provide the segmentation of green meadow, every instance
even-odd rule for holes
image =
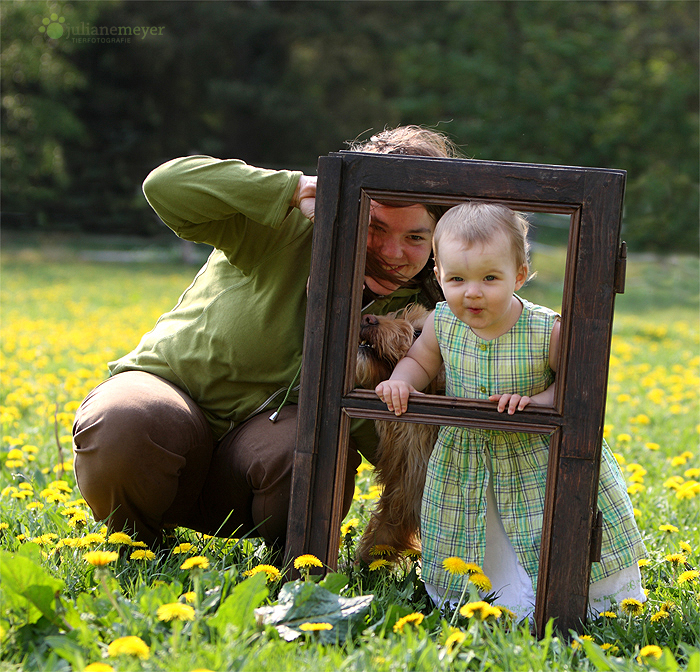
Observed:
[[[111,535],[92,516],[77,487],[72,469],[71,432],[72,417],[84,396],[107,375],[106,363],[133,348],[162,312],[170,308],[197,271],[176,261],[126,264],[82,261],[76,250],[58,254],[10,246],[2,258],[0,520],[0,671],[87,670],[97,672],[140,670],[352,671],[445,670],[700,670],[700,458],[698,258],[629,256],[626,292],[617,297],[604,434],[622,469],[648,552],[642,567],[648,601],[639,605],[621,605],[582,625],[577,632],[560,633],[550,627],[539,640],[494,603],[481,607],[475,591],[464,599],[471,609],[441,613],[432,607],[418,578],[418,562],[354,564],[354,549],[377,494],[370,465],[360,466],[354,503],[343,527],[338,568],[319,584],[312,579],[285,583],[284,567],[274,565],[266,547],[257,539],[208,537],[183,529],[173,530],[172,549],[155,554],[124,535]],[[538,273],[522,294],[557,309],[561,304],[562,249],[536,248],[532,264]],[[302,570],[315,560],[300,558]]]

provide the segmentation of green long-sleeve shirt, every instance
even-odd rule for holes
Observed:
[[[306,305],[306,288],[311,258],[312,224],[298,209],[289,207],[301,173],[265,170],[249,166],[241,161],[195,156],[172,160],[157,168],[146,178],[143,187],[146,198],[161,219],[181,238],[210,245],[216,248],[173,309],[161,316],[152,330],[144,335],[135,350],[109,365],[112,375],[129,370],[147,371],[168,380],[187,392],[202,408],[217,439],[255,413],[279,406],[301,363]],[[374,302],[368,312],[384,314],[418,299],[418,289],[401,289]],[[371,452],[376,437],[365,422],[363,432],[354,424],[356,442],[363,452]],[[289,396],[288,403],[297,403],[296,391]]]

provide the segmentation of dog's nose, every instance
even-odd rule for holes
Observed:
[[[376,315],[364,315],[361,322],[362,326],[371,326],[369,325],[375,326],[379,324],[379,321]]]

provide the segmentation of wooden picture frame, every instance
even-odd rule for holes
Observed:
[[[537,631],[542,634],[549,617],[557,617],[557,628],[565,634],[586,616],[591,561],[599,557],[601,524],[596,505],[615,294],[623,291],[626,253],[620,234],[626,171],[576,167],[341,152],[319,158],[315,224],[299,404],[298,424],[286,552],[289,559],[311,552],[333,569],[337,564],[350,418],[397,420],[371,390],[353,389],[359,329],[370,199],[452,205],[468,200],[496,201],[520,211],[568,214],[571,218],[562,304],[561,350],[554,407],[530,407],[512,416],[498,413],[494,402],[433,396],[410,397],[408,412],[399,418],[404,421],[550,434],[551,438],[535,617]]]

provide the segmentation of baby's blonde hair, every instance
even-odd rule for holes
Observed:
[[[501,204],[477,202],[466,202],[450,209],[439,220],[433,236],[433,248],[436,261],[439,265],[439,246],[441,238],[447,234],[452,234],[469,246],[475,243],[487,244],[499,232],[505,233],[510,242],[516,268],[526,267],[529,272],[529,255],[530,245],[527,237],[529,223],[522,215]]]

